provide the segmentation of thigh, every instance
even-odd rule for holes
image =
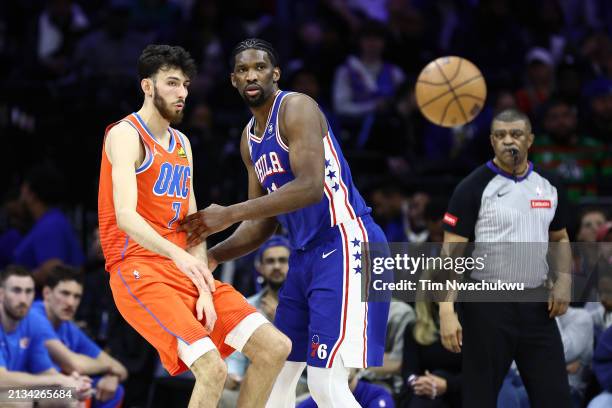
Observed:
[[[495,406],[499,391],[511,365],[518,340],[516,305],[511,303],[472,303],[466,302],[461,305],[461,321],[463,329],[462,364],[463,379],[462,377],[462,398],[465,406]]]
[[[308,349],[308,338],[309,311],[304,282],[306,259],[305,254],[301,251],[293,251],[290,257],[288,275],[279,293],[279,303],[275,314],[274,325],[292,341],[292,349],[286,361],[301,362],[305,362]]]
[[[213,295],[213,301],[217,316],[217,320],[215,326],[210,334],[210,338],[218,349],[222,358],[226,358],[235,351],[235,347],[241,348],[250,336],[262,323],[266,321],[264,317],[256,313],[257,311],[255,307],[249,304],[245,297],[229,284],[221,283],[217,281],[216,289]],[[240,326],[240,330],[234,330]]]
[[[175,282],[169,282],[169,277],[174,274],[169,264],[161,263],[126,263],[121,264],[118,269],[111,274],[110,285],[117,308],[127,322],[152,345],[157,349],[164,367],[173,375],[177,374],[187,369],[178,357],[177,340],[179,339],[189,344],[207,336],[208,333],[194,315],[196,297],[190,292],[190,288],[181,289],[179,271],[177,271]]]
[[[360,219],[338,226],[336,235],[310,252],[310,264],[312,278],[308,290],[308,300],[310,316],[308,365],[316,367],[331,367],[340,354],[345,366],[358,368],[381,365],[383,357],[388,309],[388,302],[366,302],[363,287],[367,282],[363,281],[367,266],[362,264],[362,252],[369,241],[371,229]],[[377,234],[378,230],[373,232],[377,239],[381,239]]]
[[[555,319],[548,316],[547,305],[543,303],[524,303],[520,305],[523,324],[520,340],[517,349],[516,360],[518,369],[528,394],[532,406],[543,407],[571,407],[571,401],[563,347],[557,324]]]

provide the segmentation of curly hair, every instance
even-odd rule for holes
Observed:
[[[177,46],[150,44],[144,49],[139,58],[138,63],[138,72],[140,80],[154,76],[160,69],[179,68],[189,78],[193,78],[197,72],[197,68],[195,62],[190,55],[184,48]]]

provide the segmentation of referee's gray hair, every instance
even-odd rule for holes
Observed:
[[[493,131],[493,123],[496,121],[505,122],[509,122],[522,121],[526,124],[527,133],[531,133],[532,129],[531,123],[529,117],[525,114],[515,109],[505,109],[496,115],[493,119],[491,123],[491,134]]]

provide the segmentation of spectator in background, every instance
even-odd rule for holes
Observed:
[[[134,61],[138,58],[140,52],[152,39],[151,34],[144,34],[133,29],[130,17],[131,7],[129,0],[112,0],[105,10],[102,27],[93,31],[77,43],[74,60],[83,81],[82,85],[87,91],[87,98],[96,106],[98,110],[103,108],[110,112],[106,115],[115,114],[116,110],[122,110],[121,103],[129,104],[138,97],[134,86],[130,86],[137,77]],[[132,93],[126,92],[126,89],[135,89]],[[104,82],[104,86],[99,85]]]
[[[64,197],[64,178],[55,166],[48,164],[34,166],[26,175],[21,187],[21,199],[35,223],[14,251],[14,263],[22,265],[33,270],[33,276],[38,286],[43,284],[50,269],[55,265],[62,263],[76,267],[80,267],[84,261],[84,255],[71,224],[61,210],[57,207]]]
[[[108,283],[109,276],[105,269],[105,261],[100,243],[99,234],[99,229],[96,227],[92,234],[91,240],[91,244],[87,252],[87,260],[84,268],[83,287],[83,295],[77,311],[75,319],[80,327],[84,329],[89,336],[100,346],[104,347],[109,339],[109,322],[111,315],[116,309],[114,304],[110,287]]]
[[[7,223],[7,228],[0,236],[0,270],[12,262],[14,251],[23,238],[30,226],[30,220],[27,212],[24,206],[20,201],[18,196],[9,195],[3,206],[3,211],[5,215]]]
[[[601,388],[604,391],[589,403],[588,408],[607,408],[612,406],[612,328],[608,328],[602,335],[595,349],[593,357],[593,370]]]
[[[435,317],[438,313],[436,302],[422,300],[417,292],[417,302],[415,302],[416,316],[416,322],[408,325],[405,332],[402,368],[402,376],[404,380],[404,408],[439,407],[446,407],[457,408],[461,407],[461,355],[446,350],[442,345],[439,333],[439,325]]]
[[[596,207],[590,207],[583,210],[580,215],[578,229],[575,240],[579,242],[597,242],[597,234],[600,229],[606,222],[606,212],[602,208]]]
[[[575,235],[575,241],[583,243],[574,247],[574,259],[573,281],[574,293],[581,293],[582,297],[576,297],[576,301],[592,301],[597,294],[598,278],[597,268],[599,259],[599,251],[597,247],[594,243],[597,242],[597,234],[600,229],[606,222],[606,216],[605,212],[602,208],[594,207],[589,207],[582,210],[579,216],[577,231]]]
[[[45,70],[45,76],[52,78],[61,77],[69,73],[74,49],[79,38],[89,27],[89,20],[78,4],[70,0],[47,0],[45,8],[38,18],[36,51],[38,59]]]
[[[378,385],[368,383],[368,382],[359,380],[360,369],[352,368],[350,371],[348,381],[350,390],[353,394],[360,407],[367,408],[379,408],[383,407],[388,408],[395,408],[395,403],[392,397],[386,389]],[[297,405],[297,408],[317,408],[318,406],[312,398],[310,398]]]
[[[425,208],[430,199],[429,194],[421,191],[416,191],[412,196],[407,197],[400,187],[393,183],[389,183],[376,189],[372,192],[371,199],[373,206],[373,214],[377,221],[381,226],[387,238],[388,242],[424,242],[427,238],[428,233],[424,215]]]
[[[590,368],[593,351],[593,324],[589,312],[581,308],[569,307],[565,314],[556,318],[564,349],[565,360],[567,367],[568,377],[572,401],[574,408],[581,408],[587,386],[587,378],[590,372]]]
[[[550,52],[542,48],[537,47],[531,49],[527,54],[525,58],[526,68],[526,75],[524,87],[516,92],[517,105],[520,110],[532,117],[536,112],[539,106],[546,102],[550,96],[554,86],[554,61]]]
[[[48,340],[45,344],[54,361],[68,367],[68,372],[76,371],[82,374],[94,376],[92,386],[95,391],[93,398],[94,406],[102,408],[112,408],[120,406],[125,391],[119,383],[127,379],[128,373],[124,366],[105,352],[95,343],[85,335],[73,321],[74,316],[79,305],[83,291],[82,278],[76,270],[63,266],[57,266],[49,274],[43,289],[44,301],[37,301],[33,304],[32,313],[37,313],[49,321],[55,331],[55,339],[59,340],[67,349],[54,347]]]
[[[34,282],[30,273],[27,269],[17,266],[9,266],[0,273],[0,378],[2,378],[2,386],[11,388],[24,387],[58,386],[75,390],[84,399],[91,389],[90,379],[74,373],[70,376],[61,374],[56,370],[45,347],[45,342],[48,338],[53,337],[53,330],[44,317],[30,311],[34,297]]]
[[[377,137],[392,136],[384,134],[384,119],[390,112],[394,95],[398,87],[404,82],[404,74],[400,68],[383,60],[383,53],[385,48],[386,32],[384,27],[374,22],[366,22],[360,32],[358,41],[359,47],[359,54],[349,56],[345,63],[337,69],[333,86],[333,100],[334,110],[342,122],[342,127],[353,133],[355,143],[358,148],[363,148],[367,143],[371,133],[376,133]]]
[[[583,90],[583,95],[588,104],[587,106],[588,114],[585,121],[588,131],[590,135],[609,145],[612,141],[612,79],[601,77],[586,84]],[[608,176],[612,176],[612,163],[607,161],[606,168],[602,169]]]
[[[261,291],[250,297],[246,300],[271,322],[273,322],[278,304],[278,293],[286,279],[289,268],[290,246],[289,242],[284,236],[274,235],[263,244],[258,251],[258,255],[255,261],[255,268],[263,278],[265,283]],[[249,362],[245,355],[235,351],[227,360],[228,373],[220,406],[229,408],[236,406],[240,385],[246,373]]]
[[[578,127],[578,115],[577,108],[565,101],[558,99],[553,99],[545,106],[543,112],[542,126],[543,134],[536,136],[531,151],[531,157],[534,163],[539,164],[544,168],[554,171],[560,176],[566,184],[569,199],[576,203],[581,197],[597,195],[597,181],[600,164],[605,154],[602,143],[597,140],[586,135],[579,134]]]
[[[379,367],[370,367],[363,371],[362,376],[371,382],[375,382],[385,386],[390,389],[393,395],[398,395],[402,388],[402,380],[401,373],[404,344],[404,335],[408,324],[412,323],[415,319],[415,313],[412,307],[408,304],[402,301],[395,299],[395,301],[390,302],[390,306],[386,333],[385,350],[383,358],[383,365]]]

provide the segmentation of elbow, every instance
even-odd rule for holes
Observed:
[[[324,188],[323,179],[319,182],[314,182],[310,183],[307,187],[307,193],[305,199],[307,206],[312,205],[319,203],[322,199],[324,194]]]
[[[129,211],[118,209],[115,215],[116,215],[117,227],[122,231],[127,233],[128,226],[129,212]]]

